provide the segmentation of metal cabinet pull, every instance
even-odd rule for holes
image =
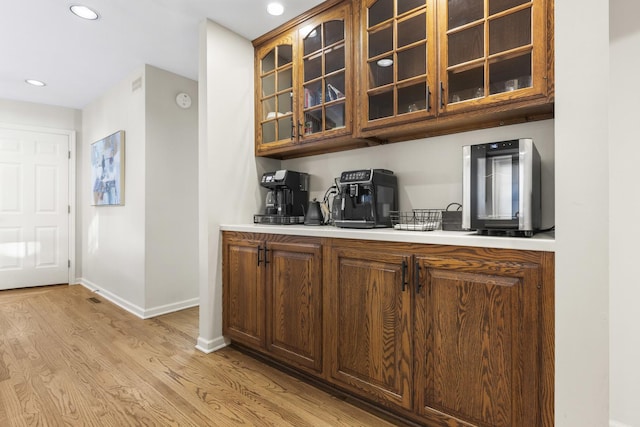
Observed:
[[[265,244],[264,251],[264,262],[265,266],[270,263],[268,257],[268,252],[269,250]]]
[[[403,260],[402,263],[402,291],[404,292],[408,283],[407,283],[406,279],[407,275],[407,271],[408,267],[407,262]]]
[[[430,112],[431,110],[431,92],[428,84],[426,89],[427,101],[427,112]]]
[[[261,246],[258,246],[257,255],[257,266],[259,267],[261,262],[260,255],[262,248]]]
[[[445,106],[445,98],[444,100],[445,95],[445,91],[444,86],[442,82],[440,82],[440,105],[442,110]]]
[[[415,264],[414,279],[416,293],[419,293],[421,289],[420,276],[420,272],[421,268],[419,263],[417,260]]]

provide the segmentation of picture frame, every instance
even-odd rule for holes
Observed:
[[[125,169],[125,130],[120,130],[97,141],[91,144],[90,156],[91,184],[91,200],[93,206],[120,206],[124,205],[125,185],[124,173]]]

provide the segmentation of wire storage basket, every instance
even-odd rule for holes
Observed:
[[[390,214],[393,228],[398,230],[419,231],[432,231],[440,228],[442,220],[442,209],[414,209],[411,211],[391,211]]]

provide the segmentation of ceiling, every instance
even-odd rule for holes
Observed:
[[[266,13],[266,5],[273,0],[81,0],[76,2],[67,0],[3,0],[0,24],[0,99],[18,100],[81,109],[145,63],[196,80],[198,79],[198,49],[200,24],[207,17],[248,39],[252,40],[318,4],[323,0],[279,0],[285,7],[285,13],[277,18]],[[99,13],[100,19],[96,21],[86,21],[70,13],[69,6],[80,3],[90,7]],[[46,87],[35,87],[25,83],[25,79],[36,79],[46,82]]]

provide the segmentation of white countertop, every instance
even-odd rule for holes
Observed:
[[[432,244],[494,248],[555,252],[555,234],[551,232],[537,234],[530,238],[481,236],[471,232],[447,231],[438,230],[432,231],[402,231],[389,228],[371,229],[356,229],[340,228],[332,226],[276,225],[250,224],[221,224],[219,230],[230,231],[264,233],[315,237],[338,238],[426,244]]]

